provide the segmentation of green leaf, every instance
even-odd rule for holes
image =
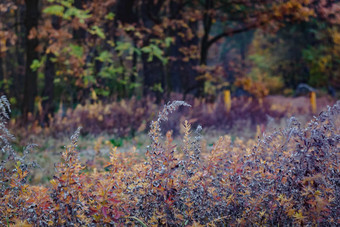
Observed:
[[[94,59],[101,61],[102,62],[107,62],[111,63],[113,62],[112,59],[112,54],[108,51],[102,51],[99,56]]]
[[[96,93],[99,95],[106,97],[110,95],[110,91],[109,90],[99,89],[95,89]]]
[[[115,67],[115,72],[119,74],[122,74],[124,71],[124,67],[117,67],[116,69]]]
[[[129,85],[129,89],[133,89],[136,88],[141,87],[141,84],[139,83],[132,83]]]
[[[166,37],[164,41],[166,46],[166,47],[170,47],[171,44],[174,43],[174,38],[172,37]]]
[[[12,105],[18,104],[17,103],[17,99],[15,97],[11,97],[9,100],[11,104]]]
[[[152,50],[150,46],[146,46],[142,48],[141,47],[141,51],[145,53],[149,53],[153,51]]]
[[[106,36],[105,35],[101,28],[99,28],[99,27],[95,25],[96,26],[92,26],[90,31],[89,32],[94,35],[95,34],[99,37],[103,39],[105,39]]]
[[[141,54],[141,50],[138,48],[134,48],[134,52],[137,53],[138,56],[142,55]]]
[[[38,81],[43,81],[44,77],[45,79],[45,74],[42,72],[38,72]]]
[[[105,19],[109,20],[113,20],[115,16],[115,14],[111,12],[109,13],[105,16]]]
[[[43,11],[43,13],[52,15],[61,16],[62,16],[64,11],[64,7],[60,5],[52,5],[48,7],[46,7]]]
[[[86,75],[85,77],[84,75],[83,81],[84,79],[84,83],[86,87],[91,83],[91,84],[95,84],[97,82],[94,76],[90,75]]]
[[[43,64],[38,60],[36,59],[35,58],[30,66],[31,70],[34,71],[38,70],[41,66]]]
[[[79,58],[81,58],[83,55],[83,47],[78,45],[70,44],[71,52],[71,54],[77,56]]]
[[[128,51],[131,50],[132,46],[131,43],[127,42],[117,42],[117,46],[116,46],[115,50],[119,52],[118,55],[119,56],[121,56],[122,55],[124,51]]]
[[[142,48],[141,49],[142,52],[150,54],[149,55],[147,61],[150,62],[152,61],[154,56],[161,60],[163,64],[166,64],[168,60],[168,59],[163,56],[164,55],[164,51],[158,47],[158,46],[154,44],[150,44],[149,46],[146,46]]]
[[[156,83],[158,84],[154,84],[152,88],[152,90],[158,92],[156,91],[160,92],[164,92],[163,88],[162,87],[161,83]]]
[[[55,78],[53,82],[55,84],[57,84],[61,82],[61,79],[59,78]]]
[[[85,23],[85,19],[87,19],[91,17],[93,15],[89,14],[89,11],[85,10],[78,9],[74,7],[69,7],[65,12],[63,16],[63,18],[68,20],[74,17],[78,18],[81,23]]]
[[[151,53],[150,52],[148,59],[147,60],[148,62],[152,62],[153,58],[153,54]]]
[[[103,78],[110,78],[108,79],[115,77],[116,73],[112,65],[108,67],[103,67],[99,73],[98,75]]]
[[[61,3],[60,4],[68,8],[72,7],[72,4],[75,2],[72,0],[61,0],[63,1],[58,0],[56,1]]]

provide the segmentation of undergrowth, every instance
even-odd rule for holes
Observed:
[[[114,135],[118,137],[133,137],[148,132],[150,123],[156,116],[158,108],[153,98],[145,97],[139,100],[135,98],[117,101],[96,101],[77,105],[74,109],[65,107],[61,103],[58,111],[49,117],[48,124],[38,113],[29,115],[28,122],[23,122],[16,118],[10,120],[10,128],[18,133],[15,135],[20,138],[21,144],[25,144],[31,140],[37,141],[35,137],[43,135],[50,138],[56,138],[67,137],[75,131],[79,126],[84,126],[80,135],[98,135],[107,134]],[[237,136],[242,136],[242,131],[245,127],[251,132],[255,132],[258,125],[264,128],[268,125],[272,118],[276,123],[292,116],[311,117],[312,110],[308,97],[291,98],[280,96],[270,96],[266,97],[261,101],[251,97],[233,97],[230,101],[230,109],[228,110],[226,102],[222,96],[218,96],[216,100],[200,99],[188,96],[185,101],[191,105],[191,108],[180,108],[170,116],[168,121],[162,123],[162,129],[165,131],[172,130],[174,137],[178,137],[182,121],[187,120],[195,127],[199,124],[203,126],[205,130],[217,130],[230,134],[233,130]],[[317,100],[317,106],[320,111],[328,105],[333,105],[335,100],[320,96]],[[183,97],[178,94],[172,94],[169,100],[178,100]],[[247,123],[247,127],[243,126]]]
[[[32,163],[26,163],[26,156],[31,146],[26,149],[23,156],[17,155],[11,146],[12,136],[7,129],[9,103],[4,96],[0,101],[0,144],[2,149],[0,204],[0,225],[23,224],[37,226],[107,226],[111,225],[124,226],[128,225],[151,226],[252,226],[274,225],[279,226],[303,226],[307,225],[328,226],[339,226],[340,195],[339,140],[339,125],[340,101],[323,112],[304,127],[293,117],[287,127],[263,136],[256,141],[252,140],[244,141],[237,139],[233,142],[229,136],[220,137],[211,151],[207,151],[201,144],[200,125],[194,131],[186,120],[181,144],[174,144],[171,130],[163,135],[161,128],[162,122],[166,121],[169,114],[180,106],[190,106],[185,102],[175,101],[164,106],[157,119],[151,123],[149,134],[151,141],[146,153],[146,160],[141,159],[132,152],[119,152],[113,147],[106,165],[101,168],[92,168],[81,163],[78,157],[77,141],[80,129],[71,137],[71,144],[65,147],[60,162],[55,165],[55,176],[50,182],[50,186],[31,186],[26,183]]]

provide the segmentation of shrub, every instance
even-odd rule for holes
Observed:
[[[339,125],[340,101],[323,112],[304,128],[295,118],[291,118],[287,127],[264,136],[257,141],[244,141],[237,139],[233,142],[228,136],[220,137],[210,152],[201,147],[200,125],[193,133],[189,123],[185,121],[182,143],[174,144],[170,130],[163,136],[160,125],[168,119],[168,114],[180,106],[189,106],[185,102],[175,101],[164,106],[156,121],[151,123],[149,135],[152,141],[143,159],[132,158],[133,153],[120,153],[113,147],[108,164],[102,169],[93,168],[85,172],[84,167],[79,161],[76,147],[79,130],[72,136],[71,145],[66,147],[62,155],[62,162],[56,165],[56,173],[50,188],[28,186],[24,180],[27,176],[26,167],[19,163],[15,166],[16,172],[1,175],[3,181],[15,182],[2,187],[1,194],[1,224],[25,224],[58,226],[103,225],[140,225],[144,226],[165,225],[187,226],[210,225],[216,226],[227,225],[293,225],[302,226],[306,225],[335,226],[339,224],[338,214],[340,201],[339,137]],[[0,132],[7,132],[3,118]],[[2,139],[2,148],[11,145]],[[6,106],[6,102],[2,101],[1,107]],[[4,134],[6,139],[11,134]]]
[[[9,118],[9,112],[11,111],[9,103],[6,97],[2,96],[0,99],[0,147],[1,151],[0,176],[1,187],[0,188],[0,224],[4,225],[8,224],[9,220],[19,220],[24,217],[31,221],[31,211],[33,211],[27,202],[29,195],[27,181],[28,172],[30,167],[34,166],[34,163],[28,162],[27,159],[27,155],[34,146],[35,145],[30,145],[24,148],[23,155],[19,156],[12,147],[11,142],[14,138],[14,137],[8,130],[6,125]]]
[[[30,123],[24,127],[20,126],[21,122],[17,119],[12,120],[11,128],[19,133],[15,136],[20,137],[20,142],[22,146],[31,140],[36,140],[36,135],[42,135],[60,138],[73,133],[79,126],[83,126],[82,135],[92,134],[96,135],[101,134],[108,134],[120,137],[128,137],[148,131],[151,120],[155,118],[158,108],[154,103],[155,99],[145,98],[139,100],[133,98],[129,100],[113,101],[109,103],[104,103],[100,101],[77,106],[73,109],[64,109],[61,107],[54,117],[50,117],[50,121],[49,126],[42,127],[39,122],[32,117]],[[249,124],[253,132],[258,124],[265,126],[268,122],[268,116],[278,122],[283,119],[293,116],[306,116],[311,117],[311,109],[308,97],[291,98],[279,96],[272,96],[266,97],[261,101],[251,97],[232,97],[230,105],[230,111],[228,111],[222,97],[218,97],[214,102],[210,102],[204,99],[196,99],[188,95],[185,101],[191,105],[191,108],[181,108],[171,115],[168,121],[162,123],[162,127],[164,131],[172,130],[175,137],[179,134],[182,122],[186,119],[196,127],[199,123],[205,129],[215,129],[226,133],[230,133],[236,130],[239,137],[243,136],[239,130],[244,128],[244,124]],[[328,105],[333,105],[334,101],[330,100],[325,97],[318,97],[317,102],[318,111],[320,111]],[[170,100],[177,100],[183,97],[179,94],[171,94]]]

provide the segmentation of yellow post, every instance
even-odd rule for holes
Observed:
[[[316,96],[316,94],[314,91],[310,93],[310,102],[313,115],[314,114],[318,113],[317,112]]]
[[[261,135],[261,129],[260,125],[256,125],[256,138],[259,138]]]
[[[225,90],[224,93],[224,101],[227,112],[229,113],[231,109],[231,97],[230,90]]]

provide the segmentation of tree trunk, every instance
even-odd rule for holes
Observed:
[[[201,48],[200,65],[207,65],[208,51],[209,47],[209,34],[211,29],[212,23],[212,19],[211,15],[209,15],[210,10],[213,9],[214,4],[213,0],[207,0],[205,1],[203,17],[204,34],[201,41]],[[198,85],[198,96],[203,96],[204,90],[204,84],[205,80],[201,79],[197,81]]]
[[[80,27],[81,28],[75,29],[74,28],[73,32],[74,41],[75,39],[78,45],[82,45],[83,40],[85,39],[86,33],[85,29],[84,29]],[[84,10],[83,9],[83,2],[87,2],[83,0],[75,0],[74,2],[74,6],[78,9]],[[57,26],[55,25],[57,24],[53,25],[53,26]],[[61,25],[57,25],[58,27]]]
[[[39,11],[38,6],[39,0],[25,0],[26,8],[25,22],[26,30],[26,38],[25,36],[26,44],[26,66],[25,70],[24,93],[24,97],[22,109],[23,116],[25,121],[27,121],[28,113],[33,113],[34,109],[34,104],[35,98],[37,94],[37,72],[32,71],[30,67],[34,59],[38,59],[38,54],[35,50],[38,45],[38,38],[30,39],[28,38],[31,28],[37,28],[38,24],[39,15]]]
[[[40,115],[42,116],[41,123],[44,124],[48,124],[49,122],[49,115],[53,116],[54,108],[53,104],[54,96],[54,88],[55,68],[54,64],[51,60],[54,56],[54,54],[48,54],[45,66],[45,84],[42,97],[43,97],[42,105],[43,109],[43,113]]]
[[[18,109],[22,108],[24,95],[23,95],[25,75],[25,46],[26,48],[25,39],[25,27],[24,23],[25,19],[25,5],[23,4],[18,4],[18,8],[16,11],[16,21],[15,32],[18,37],[18,39],[15,45],[15,52],[13,57],[15,57],[18,65],[13,72],[13,80],[16,82],[11,84],[12,88],[11,87],[12,92],[11,96],[16,97],[17,103],[17,107]]]
[[[43,110],[41,122],[43,124],[49,124],[49,115],[53,116],[54,110],[55,110],[55,106],[53,105],[54,99],[54,81],[56,73],[55,68],[55,64],[51,59],[55,57],[55,55],[51,53],[49,53],[46,60],[45,69],[44,87],[42,95],[43,99],[42,104]],[[56,28],[56,30],[60,28],[61,18],[53,15],[52,20],[52,25],[55,30]]]
[[[144,95],[152,95],[157,97],[157,102],[161,101],[161,95],[162,95],[160,91],[156,91],[153,89],[156,85],[160,84],[161,88],[164,89],[165,81],[164,71],[164,67],[161,61],[156,57],[154,55],[152,61],[148,61],[149,54],[142,53],[143,74],[144,84],[143,91]],[[152,27],[156,24],[161,23],[159,15],[162,5],[162,1],[155,2],[150,0],[142,3],[140,14],[144,25],[148,28]],[[144,40],[144,45],[150,45],[150,39],[155,38],[152,34],[146,36]]]
[[[164,82],[163,77],[164,79],[164,74],[163,65],[161,61],[155,57],[153,57],[153,61],[149,62],[147,60],[149,56],[148,54],[142,54],[143,69],[144,83],[143,91],[144,95],[152,95],[157,97],[157,101],[158,103],[161,99],[161,95],[162,95],[161,91],[157,90],[154,90],[155,85],[160,84],[161,87],[164,88]]]
[[[197,87],[197,83],[196,79],[197,72],[194,68],[194,66],[197,66],[199,62],[195,59],[190,59],[187,61],[182,60],[185,56],[180,50],[181,46],[182,47],[190,48],[190,46],[199,46],[198,38],[196,36],[190,40],[186,37],[181,37],[178,32],[186,32],[186,28],[182,30],[178,30],[179,28],[174,29],[170,29],[167,36],[174,37],[175,41],[169,49],[168,55],[174,57],[176,60],[170,61],[169,66],[167,72],[167,81],[169,85],[169,90],[173,92],[181,93],[185,95],[187,93],[194,93],[195,88]],[[173,0],[170,3],[170,16],[171,20],[181,20],[181,15],[180,10],[184,8],[185,2],[181,1]],[[193,33],[196,33],[197,27],[197,22],[193,22],[188,24]]]
[[[123,23],[133,23],[137,22],[138,19],[133,9],[135,5],[135,0],[118,0],[117,5],[117,9],[115,13],[116,14],[116,18],[117,20],[122,22]]]
[[[173,56],[177,59],[169,63],[169,73],[170,79],[169,77],[171,91],[185,94],[189,94],[198,95],[198,83],[197,78],[198,73],[193,67],[199,65],[199,59],[190,59],[187,61],[183,61],[182,57],[184,57],[183,53],[179,52],[181,47],[185,47],[190,48],[190,46],[199,46],[199,41],[197,36],[190,40],[183,38],[178,35],[178,30],[174,30],[171,35],[175,37],[175,43],[171,45],[169,53],[170,56]],[[196,24],[189,25],[192,30],[196,30],[196,26],[197,26],[196,22],[192,22]]]

